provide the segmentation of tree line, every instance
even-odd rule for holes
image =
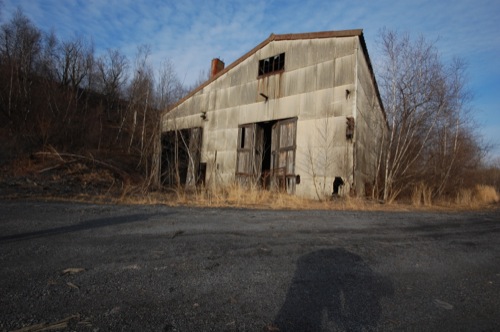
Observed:
[[[50,145],[60,151],[83,152],[115,158],[128,167],[136,169],[150,182],[156,182],[160,166],[158,158],[152,158],[159,153],[160,118],[161,112],[185,94],[188,88],[182,84],[169,60],[163,61],[159,69],[155,71],[150,62],[150,49],[146,46],[140,46],[134,59],[130,59],[117,49],[109,49],[97,57],[92,41],[79,37],[60,41],[54,32],[47,33],[39,30],[19,8],[13,15],[11,19],[0,27],[0,119],[0,134],[4,142],[9,141],[13,154],[29,153]]]

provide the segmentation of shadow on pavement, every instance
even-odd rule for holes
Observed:
[[[129,215],[114,217],[109,217],[99,218],[81,222],[77,224],[52,228],[36,231],[23,233],[4,236],[0,236],[0,242],[2,242],[31,239],[42,237],[51,236],[88,230],[93,229],[142,221],[149,219],[153,215],[149,214],[132,214],[134,215]]]
[[[286,297],[284,304],[275,318],[274,324],[281,331],[326,331],[333,330],[364,331],[376,328],[381,315],[380,298],[393,295],[393,286],[391,281],[386,277],[377,274],[357,255],[340,248],[319,250],[303,256],[298,260],[297,268]]]

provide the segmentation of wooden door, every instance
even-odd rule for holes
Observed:
[[[258,182],[260,178],[262,165],[264,137],[263,129],[255,123],[251,124],[241,125],[239,128],[237,154],[236,177],[242,183],[250,184],[250,183],[254,184]]]
[[[279,121],[272,127],[271,156],[271,168],[272,184],[281,190],[285,190],[289,193],[295,193],[295,163],[296,141],[296,126],[297,120],[294,118]]]

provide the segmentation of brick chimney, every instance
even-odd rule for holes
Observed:
[[[213,58],[215,59],[212,59],[211,67],[210,78],[211,78],[215,77],[218,73],[224,69],[224,65],[225,65],[223,61],[217,58]]]

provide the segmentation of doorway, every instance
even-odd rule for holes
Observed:
[[[290,119],[275,120],[242,125],[239,126],[236,177],[241,183],[249,183],[258,185],[265,189],[275,188],[286,191],[294,194],[296,181],[295,172],[296,128],[297,118]]]
[[[161,167],[162,171],[161,176],[162,185],[167,186],[181,186],[192,187],[204,180],[205,167],[200,164],[203,131],[201,127],[192,128],[170,131],[162,135],[162,163]]]

